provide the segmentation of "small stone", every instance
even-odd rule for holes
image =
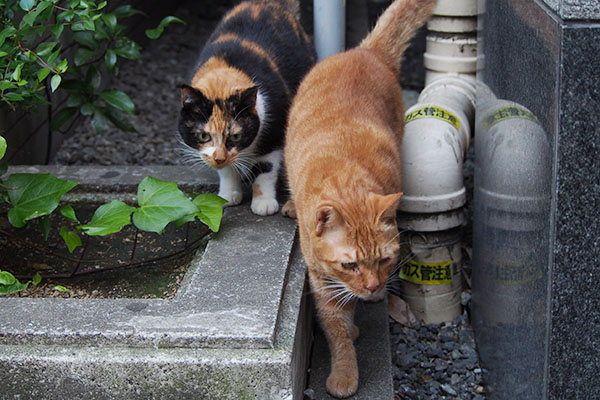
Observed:
[[[443,391],[448,394],[452,396],[456,396],[457,394],[457,392],[450,386],[446,384],[443,384],[440,386]]]

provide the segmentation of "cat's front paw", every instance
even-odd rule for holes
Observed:
[[[243,194],[242,191],[234,190],[230,191],[220,191],[218,195],[224,199],[228,201],[227,202],[224,206],[225,207],[233,206],[237,205],[241,203],[243,198]]]
[[[333,396],[339,398],[345,398],[355,394],[358,388],[358,372],[348,371],[342,372],[332,372],[329,376],[326,383],[326,388],[328,393]]]
[[[294,201],[290,199],[286,202],[282,208],[281,212],[283,216],[284,216],[295,219],[297,218],[296,212],[295,205]]]
[[[274,214],[278,211],[279,207],[277,200],[273,198],[261,197],[256,197],[252,199],[251,208],[252,212],[258,215],[265,216]]]

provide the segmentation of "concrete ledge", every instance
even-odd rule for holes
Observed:
[[[283,399],[302,398],[310,345],[311,319],[307,313],[307,297],[303,296],[305,285],[305,269],[300,251],[295,244],[295,223],[280,216],[262,217],[251,214],[248,203],[226,210],[220,232],[213,235],[203,256],[195,257],[180,289],[173,300],[120,299],[50,299],[0,298],[0,379],[5,383],[2,391],[23,399],[221,399],[228,398]],[[110,179],[118,179],[121,186],[134,185],[147,175],[208,188],[216,188],[214,178],[195,175],[179,167],[144,168],[96,167],[35,167],[13,168],[8,172],[50,172],[60,177],[82,181],[82,186],[104,191]],[[96,192],[87,192],[93,199]]]

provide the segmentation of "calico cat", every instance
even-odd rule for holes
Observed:
[[[284,157],[292,198],[283,208],[284,215],[297,216],[301,247],[308,269],[309,279],[320,321],[328,341],[331,357],[331,371],[326,384],[327,391],[335,397],[346,397],[356,393],[358,386],[358,370],[353,342],[360,332],[353,322],[355,304],[358,299],[374,301],[384,299],[387,281],[398,264],[400,247],[395,217],[397,205],[401,196],[401,140],[403,132],[405,111],[399,79],[401,56],[415,32],[431,16],[437,0],[396,0],[383,13],[373,30],[357,48],[330,57],[317,64],[303,80],[290,110]]]
[[[273,1],[257,0],[241,2],[224,16],[204,46],[190,84],[181,86],[181,107],[178,128],[187,158],[204,163],[217,170],[220,180],[219,195],[228,201],[227,205],[238,205],[242,200],[242,177],[253,181],[252,211],[259,215],[275,214],[279,207],[276,197],[276,185],[282,162],[282,148],[288,109],[300,81],[314,63],[316,56],[311,42],[296,18],[299,12],[296,0]]]

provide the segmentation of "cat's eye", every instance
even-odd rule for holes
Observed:
[[[341,263],[342,267],[345,269],[349,270],[353,270],[357,268],[358,266],[356,262],[348,262],[346,263]]]
[[[201,134],[200,132],[199,138],[200,142],[205,143],[210,141],[211,140],[211,136],[210,134],[206,132],[202,132]]]
[[[389,256],[384,258],[380,259],[378,263],[380,264],[378,265],[383,265],[389,262],[390,260]]]
[[[232,142],[239,142],[242,138],[242,137],[241,133],[237,133],[230,135],[229,138]]]

